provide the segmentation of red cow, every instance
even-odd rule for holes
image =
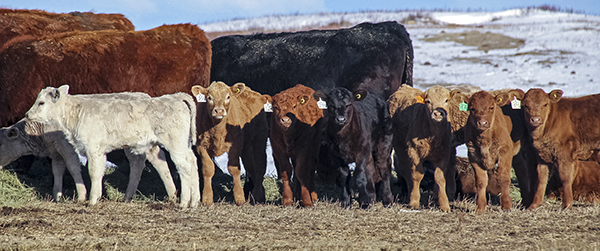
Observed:
[[[289,182],[290,177],[293,173],[296,189],[295,197],[300,198],[302,206],[313,206],[313,202],[318,200],[314,185],[315,173],[321,144],[322,132],[324,125],[323,110],[318,107],[317,101],[313,97],[314,90],[308,87],[299,84],[294,87],[281,92],[272,97],[273,113],[271,124],[270,138],[275,164],[278,170],[278,176],[283,180],[282,205],[290,205],[294,202]]]
[[[72,32],[50,35],[36,39],[17,41],[13,40],[0,54],[0,90],[11,95],[0,95],[0,126],[7,126],[13,124],[23,117],[34,102],[38,92],[48,86],[57,87],[68,83],[73,94],[105,93],[131,91],[144,92],[154,96],[179,92],[188,92],[193,85],[208,86],[211,61],[211,46],[203,31],[194,25],[181,24],[179,25],[166,25],[146,31],[118,31],[110,30],[90,32]]]
[[[572,186],[573,196],[575,200],[596,203],[600,202],[600,164],[596,160],[591,161],[577,161],[577,164],[575,165],[574,178]],[[546,193],[548,197],[560,197],[563,193],[562,185],[559,178],[555,173],[549,178]]]
[[[579,157],[585,155],[589,155],[590,150],[600,149],[600,118],[594,115],[600,114],[600,94],[585,96],[577,98],[562,98],[563,90],[553,90],[549,94],[540,89],[530,89],[524,96],[522,100],[527,127],[531,135],[534,147],[538,153],[538,184],[534,199],[529,208],[533,210],[542,204],[548,180],[549,168],[556,168],[561,181],[564,192],[562,197],[562,208],[567,209],[572,207],[573,199],[573,185],[575,166]]]
[[[23,35],[30,35],[36,37],[64,32],[79,31],[106,30],[113,30],[134,31],[134,26],[131,21],[126,18],[121,14],[95,14],[91,12],[72,12],[67,14],[63,13],[61,14],[48,12],[40,10],[12,9],[0,8],[0,38],[0,47],[5,43],[15,37]]]

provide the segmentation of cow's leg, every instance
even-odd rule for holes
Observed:
[[[448,164],[447,168],[445,172],[446,186],[446,190],[448,197],[450,201],[454,201],[456,196],[456,148],[451,146],[450,150],[450,154],[448,160]]]
[[[538,175],[538,179],[537,189],[531,205],[530,205],[528,209],[533,209],[531,210],[538,208],[543,202],[547,185],[549,173],[549,168],[547,164],[539,164],[537,165]]]
[[[90,205],[95,205],[98,201],[102,195],[102,188],[103,184],[102,181],[105,170],[106,159],[106,155],[102,152],[98,151],[98,152],[87,151],[86,154],[88,158],[88,166],[91,183],[90,197],[89,201]]]
[[[170,202],[177,202],[176,188],[169,168],[167,163],[165,154],[159,146],[155,146],[147,151],[146,156],[147,160],[151,163],[158,173],[165,187]],[[192,166],[193,169],[197,167],[197,164]]]
[[[562,209],[570,209],[573,204],[573,192],[572,188],[574,175],[574,169],[575,161],[565,161],[561,163],[560,162],[558,168],[559,176],[561,180],[563,188],[562,205]]]
[[[378,146],[377,159],[375,162],[375,171],[380,173],[381,179],[379,189],[381,194],[383,205],[387,207],[391,205],[393,201],[393,196],[391,192],[391,158],[391,147],[390,142],[385,141],[388,143],[383,142]]]
[[[87,190],[84,183],[81,172],[81,162],[78,154],[74,150],[71,145],[62,145],[58,151],[61,156],[75,183],[77,194],[77,200],[81,202],[86,200],[87,194]]]
[[[513,157],[512,155],[512,151],[509,151],[499,158],[498,163],[498,179],[500,184],[501,190],[501,194],[500,198],[501,204],[501,208],[504,210],[510,210],[512,207],[512,200],[510,196],[510,182],[511,184],[510,173],[511,165]]]
[[[167,151],[169,151],[172,160],[176,166],[181,180],[181,192],[180,207],[184,208],[187,207],[197,207],[200,198],[199,189],[198,172],[196,166],[196,158],[191,148],[179,148],[165,146]],[[210,161],[211,165],[212,161]],[[214,174],[214,167],[213,172]]]
[[[350,194],[351,196],[350,187],[350,177],[351,179],[349,167],[347,165],[343,165],[339,167],[339,173],[337,181],[338,185],[341,189],[341,206],[344,207],[349,207],[351,202]]]
[[[146,158],[145,154],[136,154],[132,153],[130,149],[125,149],[125,154],[129,162],[130,169],[129,180],[125,195],[125,201],[128,202],[132,200],[141,179],[142,173],[145,166],[145,162]]]
[[[525,206],[530,206],[532,199],[531,185],[527,163],[523,157],[523,153],[521,150],[518,154],[512,157],[512,166],[515,171],[515,174],[517,178],[522,199],[522,204]]]
[[[197,166],[197,158],[194,152],[190,147],[186,147],[187,153],[185,159],[189,166],[190,174],[190,188],[189,188],[191,195],[190,207],[195,208],[198,206],[201,197],[199,187],[200,183],[199,182],[199,174]]]
[[[263,183],[264,177],[266,170],[266,142],[264,145],[260,142],[248,142],[244,146],[241,157],[249,179],[244,186],[244,193],[248,200],[254,203],[263,203],[266,201]],[[259,145],[257,147],[253,144]]]
[[[234,151],[232,146],[228,155],[229,158],[228,163],[228,172],[232,175],[233,179],[233,188],[234,198],[237,205],[243,205],[245,202],[244,192],[241,183],[241,169],[239,161],[239,155],[240,157],[239,151]]]
[[[354,172],[355,179],[359,194],[359,203],[362,208],[368,208],[372,204],[372,200],[375,194],[375,187],[372,178],[373,164],[373,160],[369,152],[368,154],[362,154],[357,157],[356,166]]]
[[[410,172],[411,181],[407,181],[407,183],[411,192],[410,195],[410,201],[409,205],[411,208],[418,209],[420,206],[420,184],[424,176],[424,172],[423,165],[422,161],[419,161],[419,163],[413,163]]]
[[[200,153],[202,164],[202,169],[204,185],[202,195],[202,203],[206,205],[212,205],[214,201],[213,196],[212,183],[212,179],[215,173],[215,167],[211,157],[208,153],[205,148],[198,147],[198,150]]]
[[[297,181],[296,186],[299,191],[300,195],[301,205],[305,207],[312,207],[313,205],[311,193],[311,186],[312,182],[311,179],[314,179],[314,168],[317,163],[313,163],[314,158],[310,159],[300,158],[296,160],[296,164],[294,167],[294,176]]]
[[[62,197],[63,179],[64,171],[66,170],[66,166],[64,161],[63,159],[59,157],[54,157],[56,158],[52,158],[52,170],[54,178],[53,192],[53,196],[56,203],[60,201]]]
[[[438,200],[440,207],[441,210],[445,212],[449,212],[450,210],[449,202],[448,197],[446,191],[446,179],[445,179],[447,168],[446,166],[437,164],[435,169],[434,176],[436,184],[436,189],[438,196]]]
[[[470,162],[473,168],[475,173],[476,189],[476,201],[477,207],[476,212],[479,213],[485,212],[487,204],[486,192],[488,184],[488,174],[486,170],[484,170],[480,164],[476,162]]]

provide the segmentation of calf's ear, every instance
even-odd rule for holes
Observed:
[[[324,100],[324,101],[328,99],[328,98],[327,94],[326,94],[320,90],[316,90],[318,91],[315,91],[312,95],[314,99],[318,101],[319,99]]]
[[[194,85],[193,87],[192,85],[191,91],[193,95],[194,96],[198,96],[200,94],[206,95],[207,93],[207,89],[199,85]]]
[[[355,101],[359,101],[363,100],[367,97],[368,93],[366,90],[357,90],[352,94],[354,95],[354,99]]]
[[[500,107],[501,107],[509,103],[510,101],[509,95],[510,96],[507,92],[502,92],[504,93],[500,93],[495,97],[496,101],[496,104]]]
[[[266,99],[269,103],[273,103],[273,100],[271,96],[267,94],[263,94],[262,96],[266,98]]]
[[[513,89],[508,92],[509,96],[509,99],[512,100],[516,97],[517,100],[522,100],[524,98],[525,92],[523,90],[519,89]]]
[[[305,95],[302,95],[298,97],[298,102],[302,105],[303,105],[307,104],[309,100],[309,96]]]
[[[551,91],[548,95],[548,96],[551,102],[555,103],[559,101],[562,97],[563,93],[563,91],[559,89],[558,89]]]
[[[60,89],[53,89],[49,94],[51,98],[51,100],[54,104],[55,103],[60,99],[61,93]]]
[[[19,130],[16,128],[12,127],[10,128],[9,128],[6,134],[7,138],[10,140],[16,139],[19,135]]]
[[[232,86],[231,85],[231,90],[234,95],[238,95],[242,93],[245,89],[246,87],[244,83],[237,83]]]
[[[455,89],[450,92],[450,96],[453,101],[457,103],[462,103],[463,101],[466,103],[470,102],[469,101],[469,97],[460,90],[459,89]]]

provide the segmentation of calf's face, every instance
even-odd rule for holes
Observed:
[[[61,116],[61,107],[64,102],[65,96],[68,95],[69,85],[64,85],[58,88],[50,87],[45,88],[39,93],[37,98],[34,104],[26,114],[26,117],[31,120],[42,123],[49,123],[56,117]]]
[[[431,119],[436,122],[441,122],[447,119],[447,112],[449,107],[450,95],[450,91],[445,88],[439,86],[435,86],[428,89],[423,95],[423,101],[427,107],[430,115]]]
[[[524,96],[522,102],[522,106],[525,117],[525,119],[530,130],[534,130],[543,125],[544,125],[547,119],[550,112],[550,105],[557,102],[561,99],[563,92],[560,90],[554,90],[547,94],[541,89],[534,88],[527,91]]]
[[[352,118],[352,106],[353,102],[361,101],[365,99],[367,95],[367,92],[363,90],[358,90],[353,93],[348,90],[344,88],[336,88],[331,91],[327,96],[328,115],[330,122],[332,122],[336,125],[342,127],[346,125]]]
[[[13,126],[0,129],[0,169],[5,166],[9,164],[20,157],[26,154],[27,145],[22,136],[20,131],[13,125]]]
[[[471,123],[471,126],[475,128],[479,131],[484,131],[492,127],[494,123],[495,113],[498,108],[499,102],[504,103],[507,98],[508,100],[508,94],[504,93],[499,95],[495,99],[492,95],[485,91],[481,91],[472,95],[469,102],[469,116],[468,123]]]
[[[196,97],[200,94],[204,95],[207,105],[207,110],[213,120],[220,121],[224,119],[228,116],[229,108],[230,103],[233,96],[241,94],[245,88],[245,84],[241,83],[238,83],[230,87],[223,82],[217,81],[219,82],[214,82],[207,88],[202,87],[197,85],[192,87],[192,92]]]
[[[274,119],[280,127],[287,130],[296,120],[311,125],[311,126],[315,124],[317,120],[323,117],[323,111],[318,108],[316,101],[312,96],[314,92],[311,88],[300,85],[294,87],[279,93],[272,97]]]

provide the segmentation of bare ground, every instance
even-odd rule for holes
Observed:
[[[443,213],[435,209],[427,209],[415,212],[406,209],[401,205],[396,204],[388,209],[379,204],[368,210],[342,208],[332,202],[320,202],[313,208],[285,207],[271,204],[238,206],[225,202],[193,209],[181,210],[172,205],[159,202],[141,203],[124,203],[104,201],[95,206],[88,206],[71,202],[60,203],[42,202],[21,208],[4,207],[1,211],[0,228],[0,246],[2,250],[177,250],[307,250],[493,250],[597,250],[599,245],[600,227],[600,207],[580,204],[571,210],[561,211],[558,203],[548,202],[543,208],[533,211],[514,209],[505,213],[495,206],[485,214],[474,214],[474,203],[462,201],[453,203],[452,213]]]

